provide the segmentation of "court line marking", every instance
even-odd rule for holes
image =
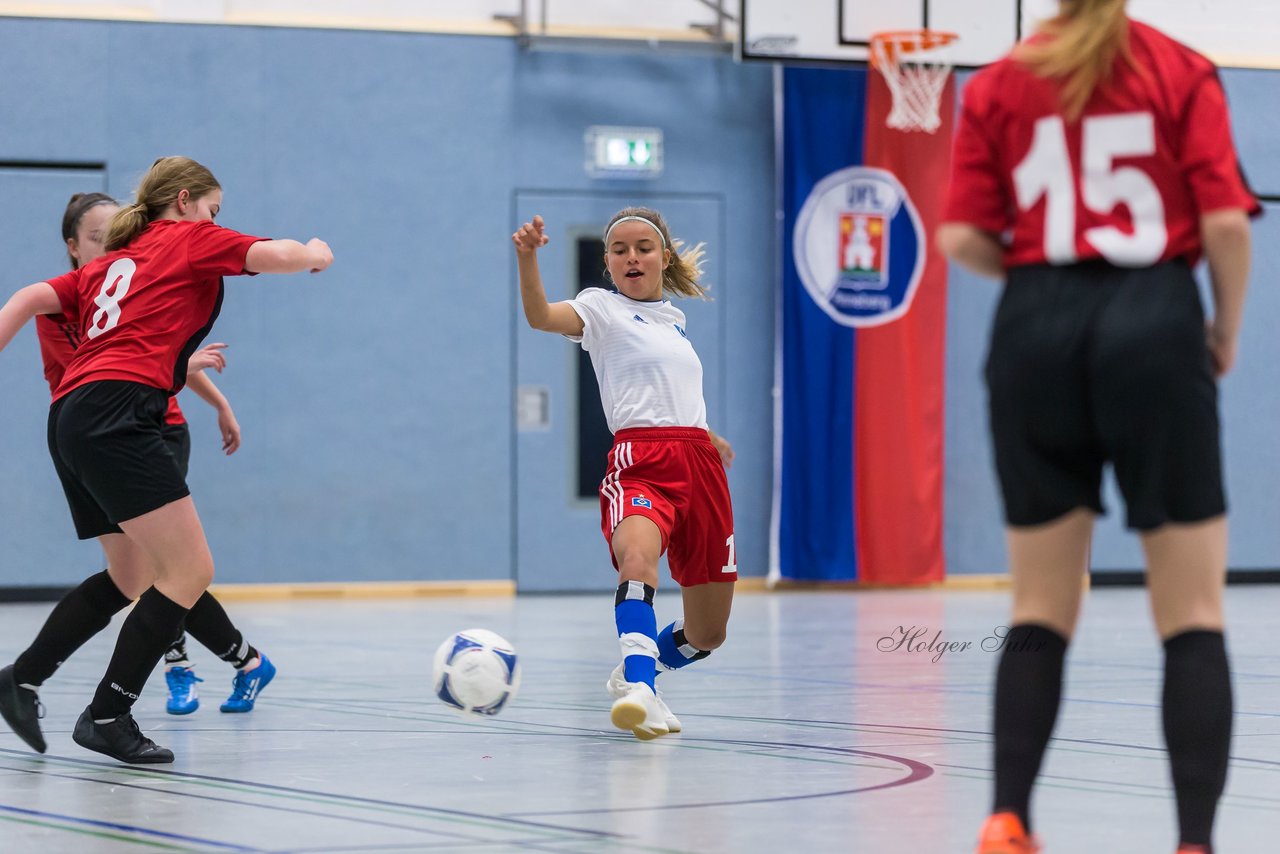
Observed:
[[[208,848],[257,854],[260,849],[164,831],[124,824],[23,808],[7,804],[0,804],[0,810],[22,816],[55,820],[73,825],[81,825],[85,828],[95,828],[183,842],[188,845],[194,844]],[[142,839],[131,839],[97,831],[88,831],[74,827],[57,827],[70,832],[88,832],[96,836],[101,836],[151,847],[163,847],[172,850],[184,850],[180,847],[165,843]]]

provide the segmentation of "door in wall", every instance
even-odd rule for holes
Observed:
[[[610,591],[615,584],[607,547],[601,534],[598,490],[611,440],[600,405],[597,385],[589,356],[580,347],[564,338],[530,329],[524,321],[516,295],[514,422],[517,470],[514,495],[516,579],[519,591]],[[723,268],[722,199],[711,195],[654,196],[518,191],[513,229],[540,213],[546,221],[550,243],[538,252],[544,286],[551,301],[568,299],[585,287],[609,286],[603,275],[603,226],[619,208],[637,204],[655,208],[666,218],[674,236],[690,244],[706,242],[705,280],[711,284],[712,300],[682,299],[677,303],[687,315],[688,333],[704,367],[704,393],[713,430],[723,408],[723,322],[727,289],[717,278]]]

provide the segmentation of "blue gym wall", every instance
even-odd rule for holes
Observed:
[[[223,582],[511,578],[513,263],[508,241],[515,190],[626,191],[587,180],[582,169],[582,131],[590,124],[654,125],[667,133],[667,173],[645,191],[722,195],[726,268],[714,277],[725,308],[725,432],[739,451],[732,478],[742,574],[766,571],[772,456],[774,225],[772,87],[769,67],[708,58],[523,52],[508,38],[0,18],[0,185],[8,195],[1,239],[7,291],[64,269],[56,224],[69,191],[86,187],[128,197],[140,174],[158,154],[186,153],[209,164],[225,186],[224,224],[252,233],[329,240],[339,260],[325,275],[229,280],[226,304],[213,339],[231,342],[229,371],[216,379],[236,408],[247,442],[237,456],[221,458],[208,407],[184,392],[194,440],[191,481]],[[29,329],[0,358],[0,585],[69,585],[102,565],[96,545],[76,542],[42,439],[48,399]],[[1280,270],[1280,206],[1258,224],[1254,278],[1238,368],[1223,385],[1228,483],[1233,504],[1232,565],[1243,569],[1280,567],[1280,496],[1272,485],[1280,463],[1279,414],[1273,379],[1280,343],[1268,334],[1280,297],[1269,284]],[[954,272],[948,332],[946,551],[951,574],[1002,572],[1004,555],[979,376],[997,286]],[[1257,191],[1280,195],[1280,163],[1270,149],[1280,130],[1276,72],[1225,71],[1240,150]],[[1101,525],[1093,562],[1103,570],[1139,567],[1142,555],[1113,517]],[[4,162],[87,162],[82,170],[7,169]]]
[[[511,578],[514,260],[509,238],[515,189],[601,190],[583,171],[583,131],[591,124],[653,125],[666,131],[666,173],[644,191],[722,195],[726,268],[713,274],[726,313],[726,420],[716,428],[733,439],[739,456],[731,474],[737,512],[739,565],[745,575],[766,571],[771,456],[774,235],[770,69],[719,58],[522,52],[510,38],[0,18],[0,161],[104,161],[106,189],[128,198],[140,174],[158,154],[184,153],[209,164],[225,188],[222,224],[251,233],[329,240],[337,260],[326,274],[232,279],[213,340],[230,342],[228,371],[215,379],[236,408],[246,445],[230,460],[219,456],[211,411],[189,393],[182,394],[195,444],[190,479],[223,582]],[[30,329],[0,356],[0,586],[70,584],[102,565],[96,544],[78,544],[43,444],[48,397]],[[25,187],[20,207],[6,199],[7,217],[34,235],[5,258],[5,292],[65,269],[56,228],[72,172],[49,173],[47,200]],[[84,180],[98,190],[103,180],[86,170]],[[594,573],[582,587],[599,589]]]

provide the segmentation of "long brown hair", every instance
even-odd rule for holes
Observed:
[[[1069,121],[1078,119],[1095,90],[1107,81],[1118,58],[1133,64],[1128,43],[1129,22],[1125,12],[1126,0],[1060,0],[1059,14],[1041,24],[1036,31],[1046,37],[1019,44],[1012,55],[1025,64],[1038,76],[1063,80],[1061,95],[1063,112]]]
[[[111,219],[104,242],[107,252],[127,245],[145,230],[148,225],[162,215],[167,207],[176,201],[181,190],[188,190],[193,201],[221,187],[212,173],[198,162],[184,156],[171,156],[157,159],[139,184],[133,204],[124,207]]]
[[[672,238],[667,222],[658,211],[644,207],[628,207],[617,212],[610,220],[605,229],[606,236],[614,224],[625,217],[639,217],[649,221],[657,228],[671,253],[671,260],[663,272],[663,290],[680,296],[706,298],[707,288],[699,283],[702,272],[701,266],[704,258],[704,242],[685,249],[684,241]]]

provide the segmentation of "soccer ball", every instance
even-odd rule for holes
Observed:
[[[516,695],[520,681],[520,669],[514,647],[496,633],[483,629],[468,629],[448,637],[435,652],[433,669],[435,694],[445,705],[464,713],[493,716],[502,710]]]

